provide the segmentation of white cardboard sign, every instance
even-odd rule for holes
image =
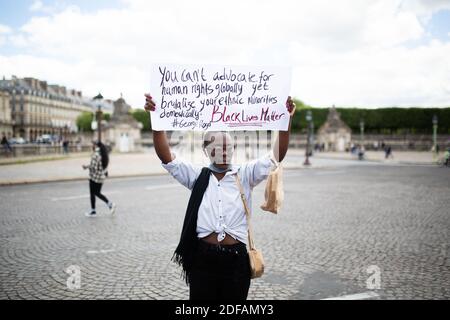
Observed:
[[[198,131],[217,130],[288,130],[289,115],[285,104],[290,90],[291,72],[290,68],[282,67],[228,66],[194,65],[183,65],[157,64],[152,66],[151,73],[150,93],[156,105],[156,110],[150,113],[153,130],[194,130]]]

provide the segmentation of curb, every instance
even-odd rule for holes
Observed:
[[[0,180],[0,187],[6,186],[27,185],[40,184],[62,182],[71,182],[88,180],[88,176],[84,177],[59,178],[54,179],[26,180],[19,181],[1,182]],[[148,177],[168,175],[168,172],[155,172],[151,173],[126,174],[110,176],[106,179],[116,179],[129,178]],[[326,166],[312,166],[308,167],[302,166],[297,166],[283,166],[283,170],[289,170],[306,169],[304,170],[316,169],[329,168]]]
[[[66,178],[39,180],[26,180],[18,181],[4,182],[0,182],[0,187],[7,186],[24,185],[43,184],[48,183],[65,182],[84,181],[89,179],[87,176],[85,177],[78,177]],[[160,172],[162,173],[154,172],[155,173],[129,174],[110,176],[106,179],[119,179],[123,178],[144,177],[161,176],[167,174],[167,173]]]
[[[404,161],[398,161],[386,162],[382,160],[372,159],[368,159],[360,160],[356,158],[355,159],[351,159],[342,157],[316,157],[317,159],[334,160],[338,160],[357,161],[378,163],[397,164],[420,165],[436,165],[436,163],[432,162],[424,162]]]

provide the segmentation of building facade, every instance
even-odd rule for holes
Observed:
[[[351,131],[350,127],[341,120],[339,114],[333,105],[329,111],[327,121],[319,128],[318,133],[318,142],[324,145],[325,151],[345,151],[349,146],[351,142]]]
[[[8,95],[12,126],[12,136],[17,137],[21,137],[28,141],[35,141],[40,135],[47,134],[57,136],[61,138],[69,138],[77,133],[76,119],[83,112],[93,112],[92,103],[87,99],[83,97],[81,91],[71,90],[66,89],[66,87],[57,85],[48,85],[46,81],[42,81],[34,78],[26,78],[20,79],[13,76],[12,79],[4,80],[0,80],[0,92],[4,95]]]
[[[13,136],[13,130],[12,115],[10,103],[10,96],[8,92],[6,91],[0,91],[0,137],[1,139],[4,135],[5,136],[9,139]]]
[[[115,150],[121,152],[128,152],[139,151],[141,144],[141,134],[142,124],[134,119],[130,112],[131,108],[121,96],[119,99],[113,102],[114,110],[110,120],[106,125],[104,129],[105,130],[104,135],[107,145],[108,144]]]

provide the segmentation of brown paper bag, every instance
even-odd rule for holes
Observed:
[[[284,197],[283,183],[282,176],[283,172],[282,167],[280,162],[275,169],[269,174],[265,190],[265,202],[261,205],[261,209],[267,211],[277,214],[281,207]]]

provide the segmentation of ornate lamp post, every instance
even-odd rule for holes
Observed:
[[[360,139],[361,147],[365,146],[364,145],[364,124],[365,126],[364,120],[362,117],[360,120]]]
[[[437,153],[437,134],[438,122],[438,118],[436,114],[434,114],[432,119],[433,129],[433,148],[434,152],[433,156],[436,157]]]
[[[102,116],[101,105],[101,101],[103,98],[103,96],[99,93],[98,95],[93,98],[93,99],[97,104],[96,118],[97,122],[98,137],[98,141],[101,142],[101,122]]]
[[[311,133],[312,114],[311,110],[308,110],[306,113],[306,118],[308,129],[307,138],[307,142],[305,154],[305,158],[304,165],[310,165],[309,158],[310,141]]]

